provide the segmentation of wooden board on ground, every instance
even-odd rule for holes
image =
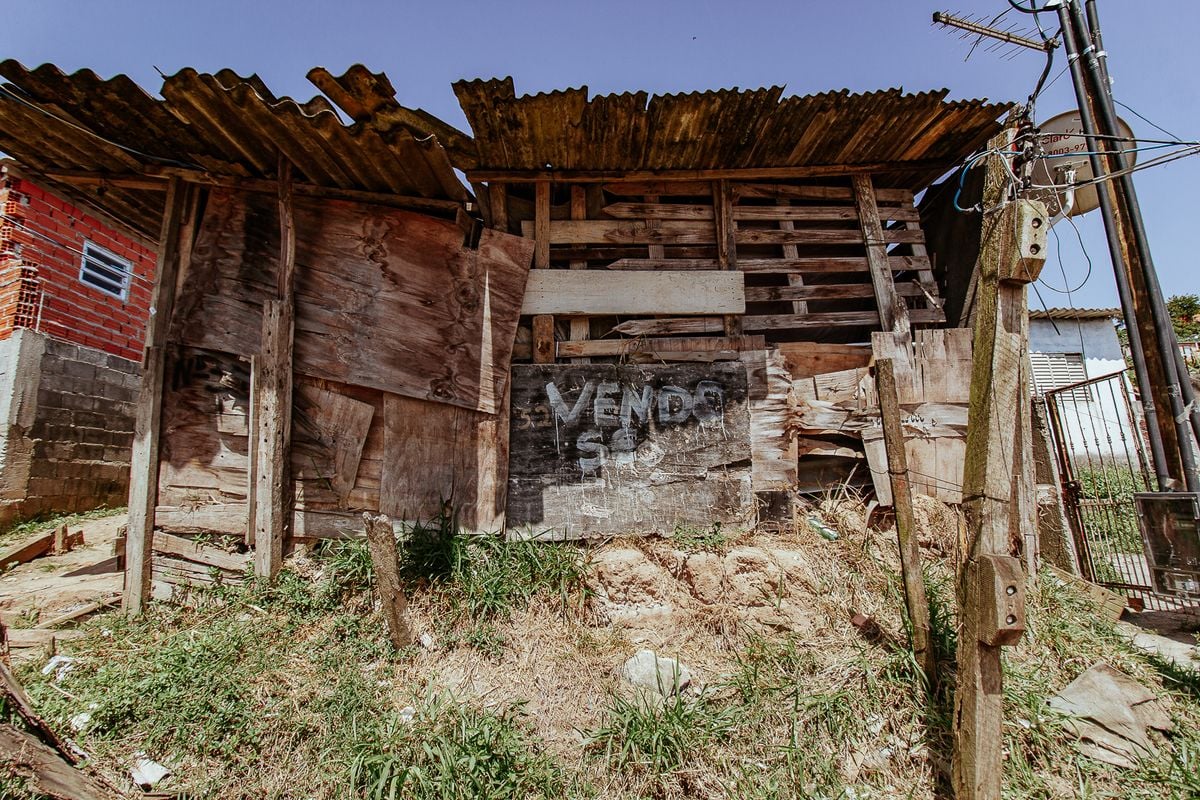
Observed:
[[[517,365],[513,370],[511,441],[507,526],[511,536],[565,538],[672,531],[677,525],[709,526],[716,522],[735,527],[751,524],[753,513],[750,430],[746,371],[739,362],[661,366],[577,365]]]
[[[297,241],[295,368],[297,373],[495,413],[504,387],[534,242],[488,229],[475,249],[464,246],[462,229],[453,222],[380,206],[297,199],[295,208]],[[279,256],[279,228],[273,198],[213,190],[194,250],[191,272],[182,289],[176,340],[188,345],[247,355],[259,352],[262,303],[274,286]]]
[[[660,271],[536,270],[530,273],[521,312],[527,315],[552,314],[556,315],[709,314],[739,314],[746,311],[742,273],[723,271]]]

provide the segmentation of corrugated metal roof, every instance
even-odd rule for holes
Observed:
[[[106,80],[86,69],[68,75],[49,63],[30,71],[15,60],[0,62],[0,75],[7,81],[0,90],[0,149],[40,173],[95,172],[118,177],[157,168],[190,167],[223,177],[271,178],[277,173],[279,151],[293,163],[299,181],[327,187],[458,201],[470,199],[437,135],[421,126],[421,113],[400,108],[385,77],[355,66],[339,79],[315,69],[314,73],[343,88],[340,97],[355,112],[365,103],[407,113],[413,118],[390,123],[374,116],[345,125],[328,99],[318,96],[305,103],[275,96],[256,75],[245,77],[228,70],[207,74],[188,68],[164,79],[159,100],[122,74]],[[108,185],[83,188],[72,182],[57,185],[66,194],[102,203],[114,215],[148,235],[157,237],[163,194]],[[354,85],[371,87],[372,94],[360,103],[353,94]],[[442,122],[437,132],[454,131]]]
[[[1075,320],[1089,320],[1122,319],[1121,309],[1113,308],[1102,309],[1098,308],[1085,309],[1053,307],[1046,309],[1031,309],[1029,313],[1030,319]]]
[[[914,162],[912,168],[881,177],[880,184],[920,189],[1000,130],[997,120],[1013,106],[977,100],[946,102],[947,90],[908,95],[897,89],[855,95],[845,90],[800,97],[784,95],[782,86],[743,91],[737,89],[651,96],[644,92],[589,96],[586,87],[516,97],[512,78],[460,81],[453,86],[476,138],[479,171],[589,170],[640,171],[765,168]]]

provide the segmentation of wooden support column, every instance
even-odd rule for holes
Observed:
[[[737,270],[736,233],[736,224],[733,218],[734,195],[727,180],[716,180],[711,183],[711,189],[715,234],[715,239],[718,268],[726,270]],[[723,326],[726,335],[741,335],[743,328],[741,315],[723,315]]]
[[[851,177],[860,226],[865,242],[866,255],[879,313],[882,331],[909,335],[911,329],[907,308],[896,291],[893,276],[889,264],[884,234],[878,210],[873,183],[869,175],[856,175]]]
[[[386,514],[375,515],[364,511],[363,516],[369,552],[374,570],[375,586],[393,647],[398,650],[411,645],[415,639],[407,618],[407,601],[400,578],[397,544],[392,522]]]
[[[989,800],[1000,797],[1003,759],[1001,646],[1016,643],[1024,630],[1024,576],[1017,554],[1022,550],[1026,510],[1035,503],[1023,474],[1033,466],[1026,432],[1030,406],[1027,370],[1028,324],[1027,283],[1036,278],[1044,258],[1045,213],[1022,214],[1039,206],[1007,197],[1007,168],[999,155],[992,155],[988,161],[983,203],[986,210],[978,260],[972,382],[963,483],[963,506],[967,524],[968,548],[958,587],[960,609],[957,688],[955,702],[952,783],[957,800]],[[995,150],[1003,150],[1008,139],[1005,132],[988,145]],[[1028,246],[1028,237],[1040,231],[1042,242],[1035,250]]]
[[[128,614],[141,614],[150,592],[153,531],[158,494],[159,453],[166,350],[181,261],[181,240],[190,244],[190,237],[183,239],[182,230],[193,189],[185,190],[180,179],[173,178],[169,181],[159,242],[151,307],[153,311],[147,327],[142,374],[135,416],[135,428],[131,456],[126,562],[123,607]]]
[[[535,183],[535,208],[534,231],[535,245],[532,269],[546,269],[550,268],[551,188],[550,182],[542,180]],[[538,315],[533,318],[533,363],[554,363],[556,358],[554,317],[550,315]]]
[[[293,212],[292,175],[290,163],[281,155],[279,163],[279,182],[280,249],[277,295],[264,301],[261,350],[254,362],[257,372],[252,378],[257,451],[254,462],[257,473],[254,480],[255,572],[261,577],[274,578],[282,562],[284,541],[291,528],[293,493],[290,476],[292,404],[295,269],[296,235]]]
[[[932,643],[930,614],[921,565],[914,510],[908,474],[908,464],[894,366],[892,359],[878,359],[875,364],[875,375],[890,478],[906,604],[912,631],[911,644],[917,662],[924,671],[928,686],[932,687],[936,680],[936,656]]]
[[[587,200],[585,187],[581,185],[572,185],[570,189],[570,214],[572,220],[582,220],[587,219]],[[590,319],[585,316],[577,316],[570,319],[569,339],[573,342],[590,340]],[[575,270],[587,269],[588,265],[587,260],[575,260],[570,262],[570,269]],[[590,363],[590,358],[583,357],[573,359],[573,363]]]

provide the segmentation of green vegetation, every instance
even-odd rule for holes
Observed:
[[[683,525],[677,525],[670,539],[673,545],[684,552],[712,552],[721,553],[727,551],[733,538],[718,522],[707,528]]]
[[[445,520],[402,536],[404,573],[418,630],[434,634],[435,644],[393,652],[372,599],[370,561],[362,542],[330,542],[275,580],[197,590],[189,607],[153,604],[140,620],[109,613],[84,623],[85,638],[62,644],[77,662],[58,683],[35,662],[19,671],[38,710],[87,750],[100,770],[118,777],[134,751],[143,751],[175,772],[168,789],[196,798],[615,798],[771,798],[932,797],[946,788],[954,687],[955,614],[953,565],[939,560],[926,565],[940,675],[931,690],[925,686],[906,647],[865,640],[845,619],[850,608],[869,613],[889,636],[903,641],[899,571],[892,539],[847,514],[832,542],[805,527],[789,545],[813,558],[811,595],[792,585],[782,600],[808,603],[824,624],[815,633],[734,628],[721,619],[699,619],[689,634],[678,620],[663,633],[700,650],[680,653],[703,685],[662,701],[635,693],[616,674],[636,644],[587,612],[587,561],[580,547],[453,536]],[[1071,589],[1047,574],[1029,592],[1028,635],[1005,653],[1006,798],[1190,798],[1200,796],[1200,676],[1137,653]],[[1096,661],[1106,661],[1166,698],[1178,729],[1159,755],[1125,772],[1085,759],[1044,701]],[[29,798],[10,776],[0,778],[0,797]],[[706,534],[690,547],[722,546]]]

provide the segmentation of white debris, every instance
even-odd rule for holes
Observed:
[[[626,680],[633,684],[665,696],[676,694],[690,684],[692,679],[690,671],[676,659],[658,656],[653,650],[643,649],[626,661],[622,668],[621,673]]]
[[[412,724],[416,715],[416,709],[412,706],[407,706],[400,710],[398,716],[401,723],[408,724]]]
[[[430,633],[422,633],[418,638],[418,643],[423,649],[432,650],[436,647],[436,640]]]
[[[53,681],[56,683],[62,680],[73,668],[75,663],[75,659],[69,656],[61,655],[55,655],[49,659],[46,665],[42,668],[41,673],[47,675],[53,672],[54,676]]]
[[[88,712],[82,712],[70,718],[69,723],[72,729],[77,732],[82,732],[89,724],[91,720],[91,714]]]
[[[170,770],[158,763],[150,759],[142,752],[138,752],[133,755],[135,760],[130,772],[130,777],[137,786],[144,790],[149,790],[159,783],[171,774]]]

